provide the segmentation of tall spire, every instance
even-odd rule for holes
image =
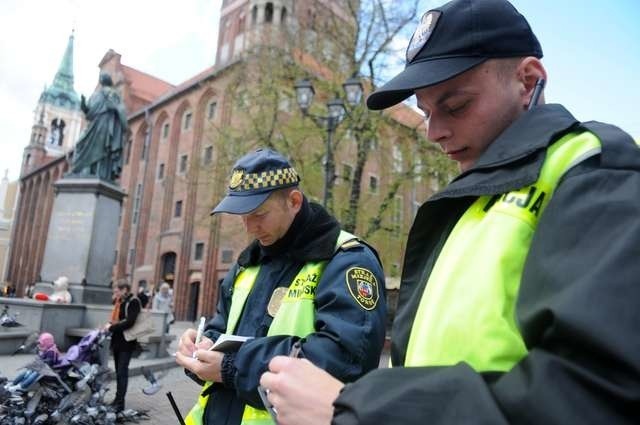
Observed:
[[[68,41],[66,50],[58,70],[54,79],[53,85],[57,88],[63,91],[70,92],[74,91],[73,59],[74,34],[75,30],[73,29]]]
[[[80,99],[74,89],[73,58],[74,34],[75,30],[72,30],[66,49],[58,70],[56,74],[52,85],[43,91],[40,98],[40,102],[51,104],[67,109],[80,110]]]

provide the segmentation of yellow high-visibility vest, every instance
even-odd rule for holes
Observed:
[[[505,194],[479,197],[460,218],[446,241],[429,277],[413,322],[404,366],[446,366],[465,362],[478,372],[491,371],[508,371],[528,353],[516,321],[516,304],[524,265],[538,221],[563,175],[575,165],[601,152],[601,143],[591,132],[568,134],[549,147],[538,179],[534,184]]]
[[[315,312],[314,306],[315,290],[328,261],[306,263],[292,281],[269,328],[267,336],[282,335],[298,336],[302,338],[314,332]],[[226,333],[233,333],[240,318],[241,313],[258,275],[260,267],[255,266],[244,269],[236,276],[227,326]],[[185,419],[185,425],[202,425],[204,412],[209,396],[206,390],[211,386],[213,382],[206,382],[197,401]],[[242,425],[275,425],[267,411],[246,405],[242,416]],[[358,238],[346,231],[341,231],[336,242],[336,251],[345,244]]]

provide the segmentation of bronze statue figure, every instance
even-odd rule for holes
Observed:
[[[127,120],[125,108],[120,96],[114,88],[110,74],[100,73],[100,88],[92,94],[87,104],[84,96],[81,97],[81,108],[89,122],[85,130],[76,144],[73,159],[71,174],[81,176],[94,176],[107,181],[114,181],[120,176],[122,165],[122,152],[127,129]]]

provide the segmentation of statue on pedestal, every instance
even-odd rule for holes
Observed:
[[[99,81],[101,87],[92,94],[87,104],[85,97],[81,95],[81,108],[88,121],[87,127],[76,144],[71,171],[71,175],[84,176],[96,176],[102,180],[114,182],[120,175],[122,167],[122,153],[127,130],[127,120],[125,108],[120,96],[113,87],[113,83],[109,74],[101,73]]]

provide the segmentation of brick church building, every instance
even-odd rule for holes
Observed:
[[[125,148],[123,169],[119,183],[126,193],[121,214],[117,248],[114,254],[113,280],[127,278],[135,288],[142,285],[152,289],[165,280],[174,288],[176,318],[191,321],[201,315],[212,315],[215,311],[218,284],[248,241],[239,218],[227,215],[210,217],[210,210],[224,194],[230,165],[239,155],[264,143],[259,140],[231,143],[230,130],[247,127],[247,116],[238,105],[238,76],[247,66],[249,56],[266,34],[293,28],[299,29],[322,8],[325,13],[340,15],[340,2],[329,0],[303,1],[223,0],[215,64],[177,86],[125,65],[117,52],[107,51],[99,65],[100,70],[110,74],[126,105],[129,123],[129,138]],[[17,286],[18,296],[39,280],[54,195],[53,185],[68,169],[73,146],[84,125],[78,97],[73,88],[73,34],[53,83],[43,92],[36,108],[31,139],[24,151],[18,203],[7,280]],[[411,160],[416,137],[423,125],[423,118],[408,106],[399,105],[384,113],[394,122],[393,132],[400,134],[383,145],[374,144],[363,170],[361,208],[363,215],[384,211],[384,217],[378,217],[384,229],[367,238],[380,252],[390,283],[398,277],[406,236],[418,205],[438,187],[432,173],[419,174],[404,181],[388,200],[384,192],[392,183],[392,174]],[[345,141],[336,154],[335,206],[345,201],[347,183],[355,161],[353,149]],[[320,200],[322,193],[321,183],[315,184],[313,176],[322,173],[322,158],[299,160],[305,193],[313,200]],[[279,103],[279,116],[289,119],[300,115],[294,100]],[[311,64],[308,72],[319,81],[324,75],[320,66]],[[355,229],[361,234],[374,217],[367,216]],[[312,142],[322,148],[323,142],[321,135]],[[296,147],[302,157],[307,147]]]

